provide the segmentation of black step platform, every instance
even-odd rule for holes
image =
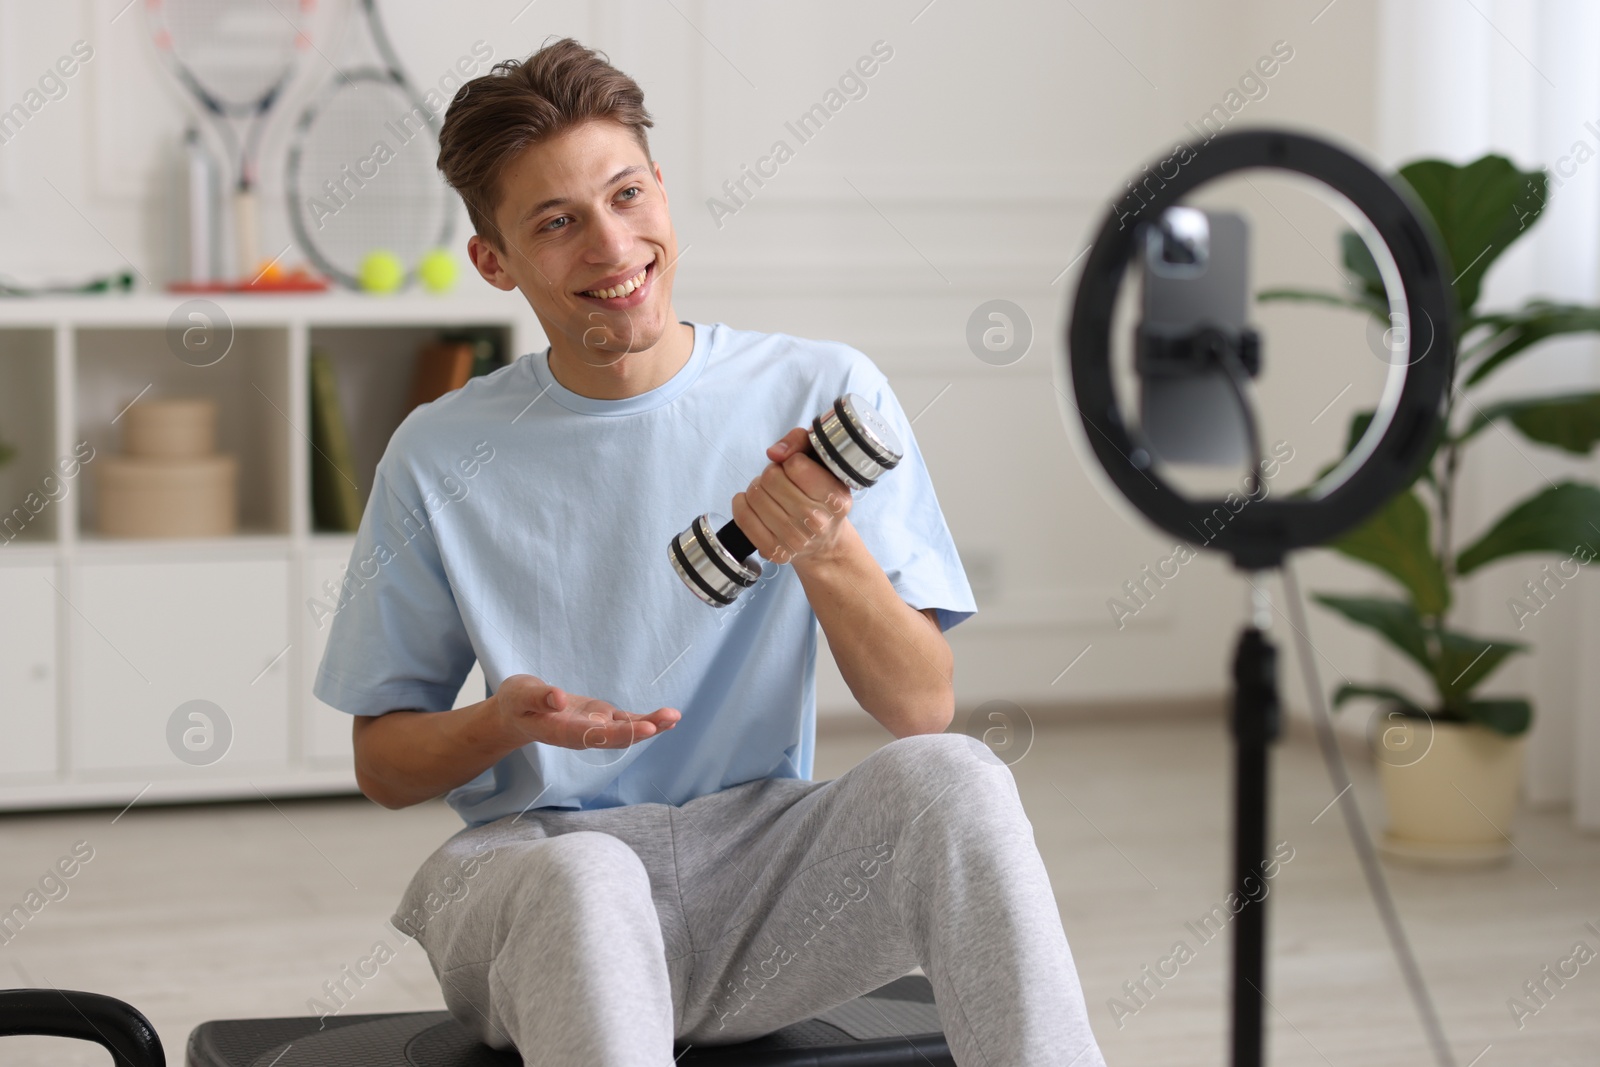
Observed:
[[[524,1060],[513,1051],[497,1051],[477,1041],[445,1011],[405,1013],[209,1021],[192,1031],[187,1045],[187,1067],[476,1067],[522,1067]],[[940,1025],[930,982],[924,975],[903,976],[865,995],[806,1020],[746,1043],[698,1046],[679,1042],[673,1052],[683,1067],[955,1067]]]

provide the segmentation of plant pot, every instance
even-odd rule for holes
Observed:
[[[1509,859],[1512,849],[1509,836],[1520,790],[1525,734],[1509,737],[1481,725],[1395,716],[1389,718],[1374,744],[1379,779],[1387,804],[1390,824],[1377,845],[1386,856],[1431,865],[1454,866],[1496,865]]]

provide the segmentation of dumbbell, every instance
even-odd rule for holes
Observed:
[[[899,463],[904,451],[896,434],[876,409],[854,392],[836,398],[832,406],[814,419],[802,452],[816,459],[853,491],[868,488]],[[668,550],[671,563],[687,587],[706,603],[718,608],[732,603],[744,589],[754,585],[762,572],[746,562],[756,549],[736,523],[710,511],[696,518],[688,528],[671,539]]]

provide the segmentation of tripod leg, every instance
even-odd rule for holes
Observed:
[[[1268,751],[1279,730],[1279,708],[1276,683],[1276,649],[1260,630],[1250,627],[1241,632],[1234,665],[1235,690],[1232,725],[1236,746],[1235,829],[1232,891],[1238,894],[1242,904],[1234,920],[1232,1043],[1234,1067],[1259,1067],[1263,1058],[1263,1008],[1265,1001],[1265,884],[1262,874],[1269,818]]]

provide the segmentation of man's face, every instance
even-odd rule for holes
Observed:
[[[501,240],[498,248],[476,235],[469,240],[469,254],[482,276],[501,289],[517,288],[524,294],[557,349],[574,354],[593,367],[617,364],[629,353],[652,349],[675,319],[670,296],[677,246],[659,166],[649,161],[629,130],[617,122],[598,120],[581,124],[524,150],[503,171],[495,220]],[[609,298],[595,294],[602,288],[613,293]]]

